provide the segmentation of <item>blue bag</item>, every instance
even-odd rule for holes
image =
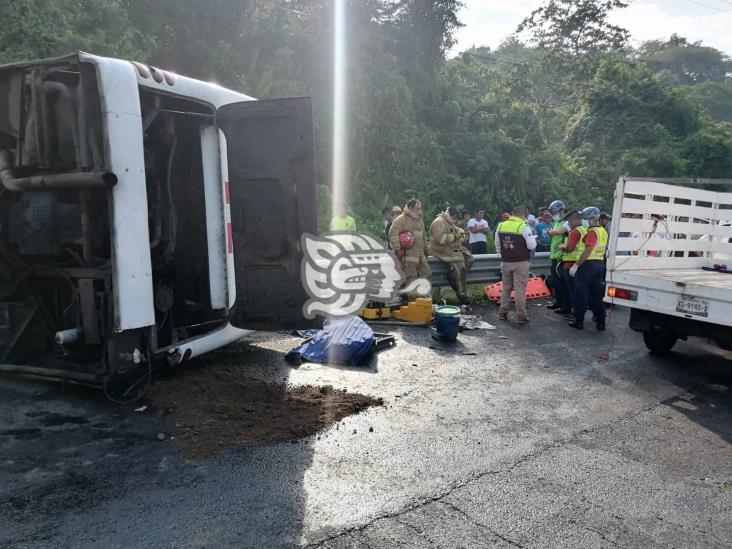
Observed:
[[[326,363],[344,365],[358,365],[374,347],[375,341],[373,330],[359,317],[349,317],[340,319],[328,319],[324,322],[323,329],[319,331],[311,338],[287,353],[286,359],[291,362],[307,361],[317,363]]]

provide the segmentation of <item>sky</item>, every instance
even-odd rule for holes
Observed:
[[[732,57],[732,0],[633,0],[629,7],[612,14],[611,21],[629,30],[634,44],[653,39],[666,38],[675,33],[685,37],[691,41],[701,41],[706,45],[717,48]],[[458,15],[465,26],[456,32],[457,44],[450,53],[454,54],[474,46],[488,46],[493,49],[514,31],[519,23],[534,9],[542,5],[543,0],[463,0],[465,6]]]

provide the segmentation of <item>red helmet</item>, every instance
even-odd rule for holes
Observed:
[[[405,231],[400,233],[399,237],[400,247],[404,249],[410,249],[414,246],[415,240],[413,233],[410,231]]]

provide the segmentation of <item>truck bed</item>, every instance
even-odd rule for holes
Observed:
[[[691,269],[660,269],[608,271],[606,279],[608,287],[615,287],[627,289],[637,292],[637,300],[633,301],[608,297],[604,298],[606,302],[628,306],[695,320],[728,326],[732,326],[732,274],[707,271],[700,268]]]
[[[682,285],[709,288],[732,291],[732,274],[708,271],[701,269],[670,269],[664,270],[641,270],[627,271],[620,273],[613,273],[614,277],[632,275],[638,277],[643,277],[653,279],[659,279],[665,283],[669,281],[677,285]]]

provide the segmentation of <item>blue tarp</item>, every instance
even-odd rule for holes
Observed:
[[[323,329],[318,331],[312,338],[291,350],[287,355],[288,361],[300,357],[304,361],[345,365],[357,365],[373,349],[375,341],[373,330],[359,317],[348,317],[341,319],[329,319],[324,322]]]

